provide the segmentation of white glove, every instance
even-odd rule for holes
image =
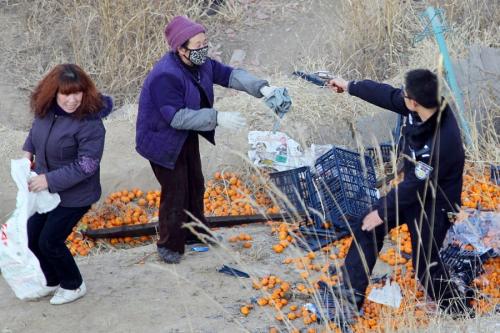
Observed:
[[[270,86],[264,85],[261,89],[260,87],[260,91],[265,98],[268,98],[273,95],[274,91],[278,88],[274,86]]]
[[[242,116],[240,112],[218,112],[217,115],[217,125],[232,130],[238,130],[243,128],[246,127],[246,121],[245,117]]]

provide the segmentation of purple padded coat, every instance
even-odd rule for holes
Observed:
[[[136,128],[136,150],[143,157],[166,168],[173,169],[177,159],[189,132],[188,130],[179,130],[172,128],[170,124],[176,112],[184,107],[195,110],[200,109],[201,97],[199,87],[204,90],[210,109],[213,105],[214,99],[213,84],[217,84],[228,88],[232,68],[209,58],[205,63],[197,68],[198,77],[184,66],[174,52],[168,52],[156,63],[144,82],[139,100],[139,107]],[[161,99],[165,101],[162,105],[156,105],[152,96],[153,90],[158,85],[163,85],[165,92]],[[214,131],[199,133],[214,145]]]
[[[103,96],[104,108],[97,114],[87,116],[81,120],[69,115],[61,115],[61,111],[56,111],[57,105],[53,106],[43,118],[36,116],[22,150],[35,154],[35,166],[34,171],[38,174],[45,174],[47,179],[49,192],[59,194],[61,199],[60,205],[64,207],[81,207],[88,206],[98,201],[101,195],[100,174],[99,164],[103,153],[105,136],[105,130],[102,119],[112,111],[112,101],[110,97]]]

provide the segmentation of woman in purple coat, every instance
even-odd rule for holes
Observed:
[[[79,220],[100,197],[101,193],[99,166],[104,147],[105,129],[101,118],[106,116],[112,111],[112,102],[109,97],[101,95],[87,74],[78,66],[71,64],[63,64],[55,67],[39,82],[31,97],[31,109],[35,116],[31,129],[23,147],[26,157],[34,162],[34,171],[38,174],[29,181],[29,190],[35,192],[46,190],[59,194],[61,201],[58,207],[46,214],[35,214],[28,221],[28,246],[38,259],[47,283],[41,297],[56,293],[49,302],[54,305],[67,303],[82,297],[86,292],[86,287],[74,259],[65,244],[65,240]]]
[[[156,63],[143,84],[139,102],[139,109],[136,128],[136,148],[138,153],[150,161],[153,171],[161,186],[161,196],[159,216],[160,237],[157,243],[159,256],[167,263],[178,263],[183,253],[186,241],[198,239],[182,226],[189,220],[186,210],[202,222],[206,222],[204,215],[203,195],[205,190],[199,149],[198,134],[214,144],[215,127],[219,126],[234,130],[242,129],[246,124],[245,118],[238,112],[218,112],[213,108],[214,98],[213,84],[246,92],[257,98],[272,98],[280,89],[269,86],[267,81],[259,79],[241,69],[234,69],[208,57],[208,42],[204,27],[182,16],[176,16],[166,27],[165,36],[171,49]]]

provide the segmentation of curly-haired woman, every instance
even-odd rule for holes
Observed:
[[[112,102],[110,97],[104,96],[98,91],[89,76],[79,66],[72,64],[61,64],[52,69],[38,84],[31,96],[31,109],[35,116],[31,129],[23,147],[24,155],[34,163],[33,169],[38,175],[29,180],[29,190],[35,192],[46,190],[52,193],[58,193],[61,199],[60,204],[51,212],[44,214],[35,214],[28,221],[28,231],[29,247],[38,259],[47,283],[41,297],[53,294],[50,304],[62,304],[74,301],[86,294],[86,287],[74,259],[65,244],[65,240],[80,219],[101,196],[100,173],[99,167],[104,148],[105,130],[102,119],[112,111]]]

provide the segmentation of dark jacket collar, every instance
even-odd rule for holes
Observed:
[[[420,149],[424,144],[428,144],[432,139],[436,130],[437,126],[444,121],[449,111],[449,107],[447,104],[443,104],[433,115],[423,122],[420,119],[417,114],[412,112],[413,118],[414,123],[409,125],[406,130],[408,139],[411,146],[415,149]],[[442,103],[446,103],[444,100]]]
[[[71,116],[72,114],[67,112],[60,107],[57,103],[56,101],[53,102],[52,111],[53,111],[55,115],[62,116]]]
[[[113,110],[113,102],[111,98],[111,97],[105,95],[101,95],[101,97],[103,104],[103,108],[97,113],[88,115],[83,118],[84,119],[101,119],[107,117]],[[71,117],[73,113],[69,113],[65,111],[58,105],[56,101],[54,101],[51,108],[50,109],[55,115],[60,116],[64,116]]]
[[[103,102],[103,108],[96,114],[97,118],[104,118],[106,117],[113,112],[113,101],[111,97],[106,95],[101,95],[101,98]]]
[[[172,57],[180,68],[187,73],[194,81],[199,83],[200,81],[200,66],[194,65],[195,66],[190,66],[184,63],[178,54],[171,51],[171,55]]]

